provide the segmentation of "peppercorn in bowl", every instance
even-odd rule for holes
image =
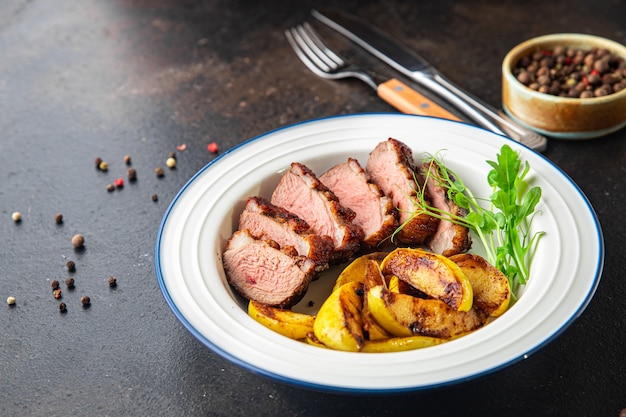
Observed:
[[[603,136],[626,126],[626,47],[611,40],[591,35],[566,33],[546,35],[528,40],[516,46],[505,56],[502,66],[502,101],[505,112],[516,121],[544,135],[562,139],[588,139]]]

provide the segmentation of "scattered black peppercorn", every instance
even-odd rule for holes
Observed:
[[[96,157],[94,162],[95,164],[96,169],[100,169],[100,164],[103,162],[101,158],[100,157]]]
[[[59,287],[59,281],[57,280],[53,280],[51,283],[51,287],[53,291],[58,289]]]
[[[82,296],[80,299],[81,304],[82,302],[83,307],[88,307],[90,304],[90,297],[88,296]]]
[[[176,159],[176,153],[172,151],[173,152],[169,152],[168,156],[169,158],[173,158]]]
[[[74,289],[75,287],[75,282],[74,278],[70,277],[68,277],[65,281],[65,283],[68,289]]]
[[[308,306],[311,307],[313,307],[315,303],[313,302],[315,301],[311,300],[308,302]]]
[[[131,159],[130,155],[125,155],[124,157],[124,161],[126,165],[130,165],[131,163]]]
[[[57,225],[58,224],[62,224],[63,222],[63,215],[61,213],[57,213],[54,218]]]
[[[106,187],[107,191],[111,192],[115,190],[115,185],[110,183],[106,185]]]
[[[157,202],[158,200],[158,195],[156,194],[152,194],[151,199],[153,200],[151,201]]]
[[[127,171],[127,176],[129,181],[131,182],[136,181],[137,177],[136,170],[133,168],[129,168]]]
[[[164,175],[164,171],[162,167],[158,167],[154,169],[157,177],[163,177]]]
[[[70,260],[66,262],[66,266],[69,272],[75,272],[76,270],[76,265],[74,261]]]
[[[66,313],[67,311],[67,307],[65,303],[60,303],[59,305],[59,309],[61,313]]]
[[[117,281],[115,277],[112,276],[108,278],[108,283],[111,288],[113,288],[117,286]]]

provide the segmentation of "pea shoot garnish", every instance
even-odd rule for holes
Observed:
[[[541,188],[530,184],[526,177],[530,169],[530,163],[521,161],[517,152],[507,145],[502,145],[496,161],[486,161],[492,168],[488,174],[487,180],[493,191],[489,199],[478,199],[456,173],[446,166],[440,156],[429,156],[425,162],[433,164],[436,169],[429,170],[427,174],[446,190],[448,198],[467,211],[467,215],[463,217],[431,206],[425,196],[425,185],[418,190],[415,199],[417,209],[412,215],[426,213],[435,217],[468,227],[482,243],[486,252],[486,259],[506,275],[509,281],[513,297],[517,297],[518,288],[528,281],[532,256],[543,232],[531,232],[531,224],[536,213],[535,209],[541,198]]]

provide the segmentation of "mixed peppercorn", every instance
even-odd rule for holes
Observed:
[[[576,98],[589,98],[605,96],[616,93],[626,88],[626,60],[606,49],[600,48],[592,48],[588,50],[562,46],[557,46],[552,49],[542,49],[519,59],[514,68],[513,73],[517,80],[528,87],[539,92],[563,97]]]
[[[83,234],[75,234],[71,239],[71,243],[74,248],[79,251],[84,250],[85,240]],[[59,280],[54,279],[50,283],[53,297],[58,300],[63,298]],[[95,168],[99,171],[105,172],[109,171],[109,164],[98,156],[94,161]],[[120,177],[107,185],[107,191],[113,191],[116,189],[122,189],[124,185],[124,179]],[[174,170],[177,164],[176,152],[170,152],[165,162],[167,167]],[[69,276],[64,280],[66,287],[71,294],[76,287],[76,282],[73,276]],[[135,182],[137,179],[137,173],[136,169],[132,167],[127,167],[127,173],[128,182]],[[65,265],[68,273],[72,274],[76,272],[76,264],[73,260],[68,260]],[[89,308],[91,304],[91,298],[86,295],[80,296],[80,302],[84,308]],[[110,276],[107,280],[108,286],[112,289],[116,288],[118,284],[116,277]],[[56,213],[54,216],[55,223],[60,227],[64,222],[64,218],[62,213]],[[16,223],[22,222],[22,214],[18,211],[12,213],[11,218]],[[7,298],[7,304],[12,307],[16,305],[16,297],[12,295]],[[67,306],[65,302],[60,302],[58,306],[60,313],[67,313]],[[163,177],[165,173],[162,167],[156,167],[155,172],[157,177]],[[207,147],[210,152],[217,153],[217,144],[214,142]],[[124,162],[127,166],[132,164],[130,155],[124,155]],[[188,147],[185,143],[176,147],[177,151],[183,151]],[[152,194],[151,198],[153,202],[157,202],[158,198],[157,194]]]

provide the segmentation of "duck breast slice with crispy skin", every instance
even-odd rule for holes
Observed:
[[[363,236],[363,230],[352,221],[356,215],[352,210],[342,205],[337,197],[330,189],[320,182],[316,175],[306,166],[297,162],[293,162],[288,170],[281,178],[271,197],[271,203],[295,214],[309,224],[314,232],[323,236],[329,236],[333,239],[334,247],[334,252],[331,258],[331,263],[347,261],[360,247],[360,242]]]
[[[374,183],[378,185],[385,195],[391,199],[396,210],[401,228],[396,237],[399,242],[406,244],[423,244],[428,237],[434,233],[440,220],[425,213],[415,214],[418,207],[416,204],[417,190],[423,188],[423,178],[415,171],[413,153],[411,149],[404,143],[393,138],[387,140],[379,143],[370,154],[366,166],[366,171]]]
[[[434,234],[426,240],[426,244],[431,251],[446,256],[450,256],[468,251],[471,246],[471,240],[469,229],[462,225],[456,224],[450,221],[441,220]],[[438,171],[440,166],[434,161],[424,163],[419,166],[418,170],[426,182],[425,183],[430,196],[432,206],[444,212],[463,217],[467,216],[467,211],[448,198],[447,191],[440,184]]]
[[[371,182],[369,176],[356,159],[348,158],[347,162],[336,165],[320,176],[320,181],[326,186],[338,197],[341,204],[353,210],[356,214],[353,222],[361,227],[364,232],[363,243],[370,248],[375,246],[390,236],[397,227],[397,223],[392,202],[380,189],[377,185]]]
[[[291,247],[280,249],[277,244],[253,238],[247,230],[234,231],[227,244],[223,257],[223,264],[227,279],[231,286],[245,298],[276,307],[287,308],[292,306],[302,299],[315,273],[315,264],[311,259],[295,254],[295,250]]]
[[[316,271],[320,272],[328,268],[331,255],[334,249],[333,240],[328,236],[322,236],[315,233],[307,223],[296,215],[284,209],[273,204],[265,198],[259,197],[249,197],[239,220],[239,230],[247,229],[254,238],[259,239],[276,241],[281,247],[288,246],[293,246],[299,255],[308,257],[314,261],[316,266]]]

